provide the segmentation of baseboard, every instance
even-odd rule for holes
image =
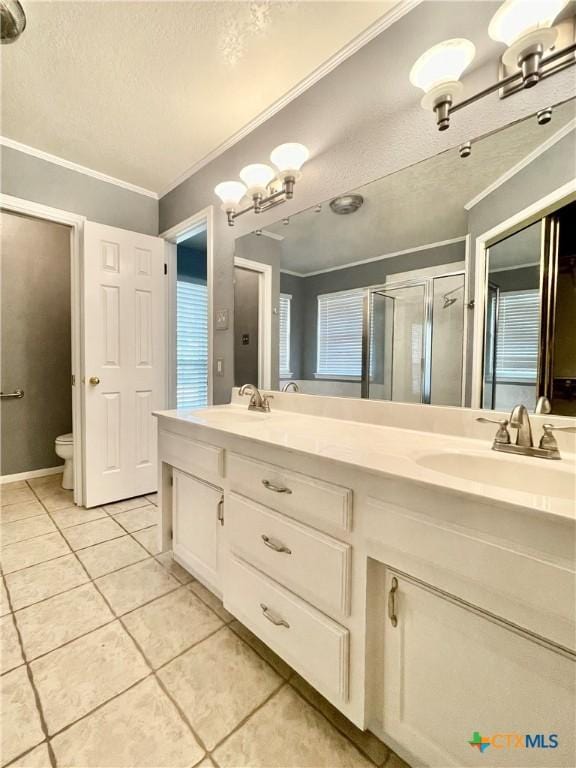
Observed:
[[[64,464],[58,466],[44,469],[32,470],[33,471],[19,473],[8,475],[0,475],[0,485],[20,481],[37,478],[39,477],[61,473],[64,467]]]

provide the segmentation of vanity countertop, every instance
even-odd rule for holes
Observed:
[[[454,493],[474,497],[576,520],[576,462],[574,453],[563,453],[563,460],[555,461],[496,453],[491,450],[491,439],[484,440],[300,413],[286,410],[274,410],[269,413],[250,412],[245,405],[232,404],[195,410],[171,410],[155,412],[155,416],[211,431],[218,432],[342,463],[373,473],[405,479],[421,484],[438,487]],[[486,478],[485,482],[478,480],[483,474]],[[202,438],[209,441],[208,433]]]

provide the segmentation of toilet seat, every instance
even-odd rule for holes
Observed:
[[[59,444],[72,444],[73,442],[73,433],[69,433],[59,436],[55,439],[55,442]]]

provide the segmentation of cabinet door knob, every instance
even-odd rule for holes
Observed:
[[[396,595],[398,588],[398,581],[396,577],[392,578],[391,586],[388,597],[388,615],[391,623],[393,627],[396,627],[398,623],[396,612]]]
[[[261,537],[265,545],[276,552],[281,553],[291,554],[292,550],[280,542],[277,541],[262,533]]]
[[[95,376],[93,376],[89,378],[89,382],[92,386],[96,386],[101,383],[99,377]]]
[[[262,480],[262,484],[266,489],[274,492],[279,493],[291,494],[292,492],[288,487],[276,485],[268,480]]]
[[[290,629],[289,623],[269,609],[265,604],[261,603],[260,606],[264,616],[269,621],[276,626],[282,626]]]

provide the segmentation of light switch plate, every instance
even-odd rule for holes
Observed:
[[[224,359],[222,358],[217,358],[216,361],[216,376],[224,376]]]
[[[216,311],[216,315],[215,322],[216,330],[227,330],[229,327],[229,313],[228,309],[220,309]]]

